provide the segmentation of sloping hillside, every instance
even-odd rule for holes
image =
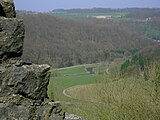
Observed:
[[[152,60],[154,60],[158,61],[156,60],[160,61],[160,43],[157,42],[155,45],[152,45],[147,47],[142,50],[141,50],[139,54],[144,57]]]
[[[142,48],[152,43],[152,40],[132,29],[128,29],[128,28],[122,25],[113,23],[99,24],[99,21],[95,21],[91,19],[85,21],[60,19],[50,15],[40,13],[36,14],[19,13],[17,17],[24,19],[25,24],[26,28],[26,34],[24,46],[24,50],[23,59],[26,61],[30,61],[36,63],[47,63],[54,66],[58,67],[69,66],[77,64],[87,63],[91,63],[103,60],[109,59],[110,50],[130,50],[136,48]],[[92,21],[93,22],[89,22],[89,20]]]

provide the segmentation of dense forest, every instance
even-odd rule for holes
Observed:
[[[157,45],[153,45],[146,47],[139,52],[139,55],[145,58],[149,59],[153,61],[157,61],[160,62],[160,43],[155,44]]]
[[[146,31],[153,30],[153,29],[159,31],[159,17],[155,17],[160,10],[158,9],[147,9],[147,11],[151,11],[146,13],[143,17],[141,15],[146,9],[124,9],[119,11],[125,11],[125,14],[128,10],[128,14],[124,17],[129,17],[130,19],[127,18],[123,19],[116,19],[110,20],[104,19],[88,18],[68,19],[56,17],[53,14],[49,13],[20,12],[18,12],[18,17],[24,19],[26,29],[26,33],[24,45],[24,50],[23,59],[28,62],[32,62],[40,64],[43,63],[47,63],[55,67],[62,67],[69,66],[86,63],[93,63],[107,60],[111,60],[115,58],[115,57],[119,57],[128,56],[133,54],[139,50],[145,47],[153,44],[157,44],[157,42],[154,42],[152,35],[148,36],[151,32],[147,33]],[[146,17],[150,17],[153,19],[146,23]],[[140,19],[140,17],[143,18],[144,20]],[[138,12],[140,14],[134,14]],[[71,11],[76,11],[75,9]],[[76,10],[79,12],[80,10]]]

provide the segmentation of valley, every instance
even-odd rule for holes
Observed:
[[[24,19],[26,27],[26,35],[24,45],[24,52],[22,59],[27,62],[31,62],[39,64],[46,63],[51,66],[51,73],[50,82],[48,88],[48,95],[51,100],[60,100],[63,108],[68,113],[69,113],[81,116],[89,120],[121,120],[140,119],[144,120],[148,119],[152,120],[156,120],[160,119],[160,86],[160,66],[159,62],[160,54],[159,50],[160,46],[159,42],[160,28],[160,20],[159,9],[139,8],[128,8],[124,9],[80,9],[60,10],[56,10],[46,13],[37,13],[19,12],[17,17]]]

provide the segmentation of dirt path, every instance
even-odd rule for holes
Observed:
[[[66,91],[74,88],[79,88],[83,86],[84,85],[78,85],[74,86],[67,88],[63,90],[63,95],[66,95],[64,96],[74,99],[78,99],[73,97],[72,96],[67,94]]]
[[[83,90],[91,89],[90,88],[91,86],[91,88],[96,86],[97,88],[97,85],[95,84],[89,84],[85,85],[78,85],[67,88],[63,90],[63,95],[70,98],[83,101],[90,102],[96,102],[96,101],[88,99],[82,99],[84,98],[81,99],[77,97],[73,96],[72,97],[72,92],[70,96],[69,92],[68,94],[67,91],[71,92],[69,91],[71,90],[75,90],[76,92],[76,88],[78,91],[78,89]],[[100,84],[99,83],[99,85],[100,85]],[[86,88],[87,88],[88,89],[86,89]],[[86,91],[84,91],[84,92],[85,92]],[[93,98],[94,100],[94,97]]]

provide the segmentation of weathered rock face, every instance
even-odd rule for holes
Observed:
[[[47,65],[27,65],[17,66],[14,64],[9,67],[5,68],[6,67],[1,66],[0,70],[1,70],[0,78],[1,80],[1,95],[4,96],[8,95],[9,94],[18,94],[30,99],[35,100],[41,100],[47,97],[47,88],[49,80],[50,75],[47,71],[51,68]]]
[[[21,56],[23,51],[24,27],[23,21],[15,18],[14,4],[9,0],[1,0],[0,3],[0,120],[15,120],[13,119],[22,120],[62,120],[64,117],[64,112],[63,112],[59,102],[55,102],[48,100],[47,95],[47,88],[49,81],[50,73],[49,71],[51,66],[45,65],[27,64],[21,60]]]
[[[15,19],[0,17],[0,63],[4,62],[10,59],[20,59],[21,55],[22,55],[23,47],[24,31],[24,25],[22,20],[18,20],[14,18]]]
[[[9,18],[15,18],[16,16],[15,7],[13,1],[14,0],[0,0],[0,16],[3,16]]]

